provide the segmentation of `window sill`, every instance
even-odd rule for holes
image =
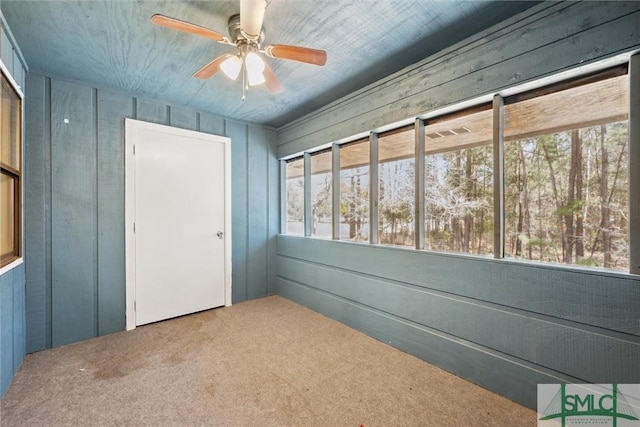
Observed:
[[[18,266],[24,263],[23,258],[24,257],[20,257],[7,265],[1,268],[0,269],[0,276],[1,276],[6,273]]]
[[[518,265],[535,269],[554,270],[580,274],[586,274],[598,276],[636,280],[639,276],[627,271],[613,270],[607,270],[603,268],[582,266],[574,264],[562,264],[508,257],[497,259],[490,255],[484,255],[439,251],[424,249],[417,249],[407,246],[380,244],[370,244],[367,242],[356,242],[345,240],[339,240],[323,239],[315,237],[286,234],[281,233],[280,236],[322,241],[329,241],[335,244],[357,245],[361,247],[367,247],[376,250],[421,253],[429,256],[465,259],[472,261],[478,261],[511,265]]]

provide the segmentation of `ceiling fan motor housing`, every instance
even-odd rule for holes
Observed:
[[[252,39],[248,37],[241,29],[240,24],[240,14],[235,15],[231,16],[228,22],[228,28],[232,43],[236,44],[241,51],[244,50],[240,47],[243,45],[248,45],[258,50],[260,49],[260,44],[264,41],[265,35],[264,29],[261,29],[260,33],[257,39]]]

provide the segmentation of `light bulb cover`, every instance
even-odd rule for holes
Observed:
[[[260,56],[253,52],[249,52],[245,57],[245,63],[249,85],[253,86],[265,83],[265,78],[263,74],[265,67],[264,63]]]
[[[241,70],[242,66],[242,60],[237,56],[231,56],[224,61],[223,61],[220,67],[226,76],[233,80],[236,80]]]

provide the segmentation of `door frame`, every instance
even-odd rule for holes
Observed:
[[[125,236],[126,302],[126,330],[136,329],[135,297],[136,293],[136,263],[135,256],[136,245],[134,228],[135,214],[135,158],[134,145],[138,130],[151,130],[177,136],[211,141],[213,143],[224,143],[224,170],[225,183],[224,210],[225,258],[224,262],[225,268],[225,282],[224,286],[225,306],[230,306],[232,293],[231,231],[231,139],[227,137],[199,132],[125,118]]]

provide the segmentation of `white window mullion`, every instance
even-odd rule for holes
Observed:
[[[279,171],[280,193],[280,234],[286,234],[287,230],[286,228],[287,220],[287,183],[286,176],[287,172],[286,161],[280,159],[279,164]]]
[[[629,184],[629,272],[633,274],[640,274],[640,53],[630,57],[629,70]]]
[[[379,244],[379,239],[378,233],[379,227],[379,215],[378,211],[379,193],[379,176],[378,153],[378,133],[371,132],[369,137],[370,143],[370,186],[369,184],[370,192],[370,210],[370,244]]]
[[[332,239],[336,240],[340,239],[340,196],[341,198],[340,190],[341,186],[340,175],[340,146],[334,143],[332,146],[332,207],[331,205],[332,213]]]
[[[495,95],[493,99],[493,172],[494,202],[494,258],[501,259],[504,257],[505,238],[504,233],[505,227],[504,220],[504,126],[504,99],[499,95]]]
[[[415,232],[415,245],[416,249],[424,249],[425,233],[424,234],[425,214],[425,138],[424,121],[416,118],[415,123],[415,174],[415,224],[414,228]]]
[[[307,152],[304,155],[304,236],[308,237],[311,236],[312,207],[311,204],[311,154]]]

